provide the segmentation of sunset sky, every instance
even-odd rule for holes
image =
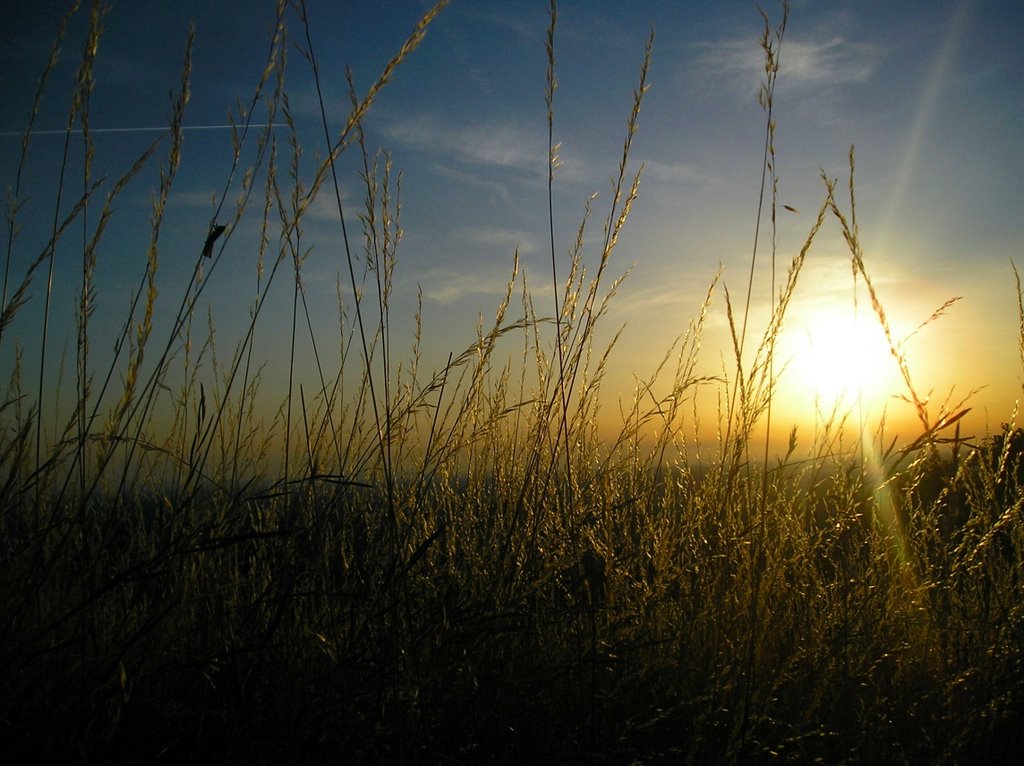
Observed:
[[[1014,2],[808,2],[794,1],[782,46],[775,105],[779,205],[777,259],[780,280],[813,224],[824,193],[820,172],[837,179],[847,211],[848,153],[856,145],[857,216],[866,265],[897,336],[906,336],[950,298],[963,297],[905,346],[919,393],[931,392],[935,411],[954,385],[954,401],[973,390],[971,432],[980,435],[1010,419],[1021,388],[1017,301],[1011,261],[1024,268],[1024,5]],[[555,140],[562,143],[554,194],[556,250],[563,275],[587,199],[596,192],[586,260],[594,265],[647,35],[656,30],[651,72],[630,165],[645,164],[639,197],[611,266],[615,275],[632,268],[605,320],[604,339],[625,326],[604,386],[610,419],[618,412],[614,396],[632,397],[635,373],[645,379],[694,316],[718,268],[735,304],[744,300],[754,239],[766,119],[756,97],[763,74],[762,21],[754,2],[602,2],[563,0],[556,32]],[[434,369],[473,342],[477,316],[493,317],[518,249],[540,313],[550,315],[545,84],[548,3],[453,0],[371,109],[365,125],[369,147],[387,149],[402,177],[402,228],[393,310],[396,348],[409,348],[418,286],[423,291],[424,367]],[[196,35],[184,157],[161,235],[160,300],[172,316],[198,255],[232,158],[226,114],[238,98],[247,102],[266,60],[273,2],[112,2],[97,60],[90,121],[96,146],[94,175],[116,179],[166,124],[190,20]],[[905,393],[881,341],[842,337],[854,303],[849,254],[831,216],[808,257],[781,346],[780,420],[810,430],[816,394],[827,398],[843,385],[814,372],[859,355],[842,377],[857,376],[875,411],[888,402],[894,433],[916,435],[895,395]],[[332,130],[338,130],[348,109],[343,70],[350,67],[363,94],[426,10],[423,2],[308,2]],[[71,87],[85,35],[87,12],[77,14],[40,111],[29,153],[10,279],[19,280],[51,226]],[[65,3],[42,0],[9,7],[0,36],[0,178],[13,188],[22,130]],[[104,360],[144,267],[156,163],[124,191],[99,258],[95,355]],[[229,357],[244,327],[255,288],[258,221],[250,216],[229,237],[201,309],[210,304],[223,356]],[[327,192],[307,222],[305,280],[319,342],[337,354],[336,276],[348,277]],[[80,223],[57,256],[47,387],[57,386],[61,353],[75,342],[71,321],[83,237]],[[308,174],[325,146],[308,65],[292,47],[285,81]],[[271,363],[266,384],[283,393],[291,292],[290,275],[284,275],[260,329],[260,351]],[[6,384],[14,365],[14,338],[25,350],[25,370],[37,370],[45,274],[0,348],[0,378]],[[721,285],[714,295],[701,368],[711,374],[733,370]],[[760,328],[768,314],[770,246],[768,228],[762,230],[751,318]],[[341,182],[350,234],[357,231],[361,195],[354,152],[343,161]],[[82,186],[80,138],[73,143],[63,210]],[[287,130],[277,128],[282,176],[288,164]],[[872,318],[864,284],[858,286],[858,318]],[[290,12],[290,35],[299,40],[303,30]],[[764,9],[778,22],[781,7],[769,1]],[[227,197],[229,210],[239,192],[237,179]]]

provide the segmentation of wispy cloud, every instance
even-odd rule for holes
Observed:
[[[463,228],[456,234],[459,238],[470,243],[485,246],[492,246],[504,249],[511,253],[514,249],[518,249],[520,255],[527,255],[539,250],[536,238],[530,231],[494,228]]]
[[[864,83],[870,80],[880,63],[880,50],[874,45],[849,41],[839,35],[823,41],[784,39],[781,50],[781,83],[809,91],[830,90],[843,85]],[[764,76],[764,53],[750,38],[743,37],[696,43],[696,66],[701,78],[714,87],[724,85],[731,90],[746,95],[757,89]]]
[[[426,298],[444,305],[450,304],[458,300],[475,295],[504,295],[508,282],[508,275],[476,273],[451,269],[430,269],[418,280]]]
[[[532,15],[526,16],[509,13],[505,6],[488,7],[469,4],[459,10],[467,17],[510,32],[529,44],[542,42],[545,32],[546,17],[539,15]]]
[[[715,180],[688,163],[680,162],[666,163],[653,160],[644,160],[644,178],[666,184],[706,184]]]
[[[848,83],[864,83],[870,79],[878,66],[878,49],[873,45],[849,42],[838,35],[824,43],[788,41],[783,48],[781,62],[787,77],[799,83],[814,85],[838,85]]]
[[[382,122],[380,129],[387,139],[405,147],[469,164],[517,170],[532,174],[543,174],[546,167],[547,152],[544,134],[539,130],[529,130],[509,122],[489,122],[461,123],[440,119],[428,114],[392,116]]]
[[[434,162],[429,164],[433,171],[440,175],[452,179],[462,186],[472,186],[482,190],[493,199],[507,206],[512,202],[513,197],[507,184],[493,180],[481,178],[474,174],[452,167],[441,162]]]
[[[612,304],[611,315],[629,317],[649,312],[656,312],[661,313],[666,311],[677,312],[692,304],[692,296],[683,292],[676,286],[662,287],[657,286],[631,290],[627,290],[622,293],[619,301]]]
[[[468,172],[477,183],[500,179],[500,196],[507,196],[509,182],[543,185],[547,178],[547,138],[543,114],[533,121],[510,121],[495,119],[462,122],[425,113],[415,115],[390,116],[375,127],[391,144],[424,153],[432,159],[436,166],[447,168],[460,167]],[[571,145],[558,147],[558,165],[555,175],[556,181],[593,184],[605,178],[605,165],[591,159],[586,147],[580,147],[576,140]]]
[[[171,202],[176,205],[193,208],[204,208],[212,212],[216,205],[217,191],[212,188],[207,190],[197,191],[177,192],[171,195]]]
[[[320,189],[304,214],[314,220],[326,222],[339,222],[339,213],[333,187],[326,185]],[[353,201],[353,196],[346,187],[341,187],[340,192],[341,202],[344,210],[346,210],[346,218]]]

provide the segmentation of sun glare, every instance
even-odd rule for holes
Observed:
[[[824,411],[862,404],[874,411],[884,406],[884,400],[899,390],[898,368],[892,355],[882,327],[872,312],[863,310],[855,312],[851,306],[840,309],[821,309],[811,312],[788,331],[788,341],[785,345],[788,359],[787,381],[793,395],[806,403],[813,401]]]

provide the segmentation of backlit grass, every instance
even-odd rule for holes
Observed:
[[[964,402],[931,417],[892,335],[863,257],[856,224],[852,150],[847,192],[824,176],[820,209],[795,255],[754,251],[747,290],[731,295],[715,276],[682,337],[620,410],[617,437],[600,437],[603,374],[616,348],[598,344],[596,331],[620,283],[614,252],[643,180],[629,158],[647,84],[653,35],[641,64],[610,193],[591,204],[567,260],[551,229],[551,287],[533,291],[513,257],[505,296],[470,344],[433,369],[423,357],[419,316],[411,352],[392,336],[391,292],[401,244],[399,175],[387,156],[367,146],[361,121],[398,66],[405,66],[443,3],[429,12],[367,93],[351,88],[350,114],[339,132],[322,123],[326,151],[302,165],[285,80],[287,46],[297,42],[306,58],[288,66],[321,89],[304,3],[281,3],[264,70],[236,125],[234,161],[207,238],[179,295],[157,292],[162,228],[180,160],[191,70],[189,41],[167,132],[118,178],[94,179],[89,161],[67,168],[47,245],[35,254],[20,251],[16,229],[27,192],[16,178],[10,197],[0,342],[8,379],[0,408],[0,743],[23,761],[166,762],[223,757],[233,761],[432,762],[999,762],[1020,751],[1024,716],[1024,527],[1021,520],[1024,436],[1012,427],[977,444],[958,436]],[[838,413],[811,445],[776,456],[756,434],[769,423],[778,374],[774,348],[815,236],[825,226],[839,227],[874,318],[885,332],[920,420],[920,436],[900,445],[849,429]],[[162,168],[152,199],[150,247],[113,351],[102,366],[93,347],[97,254],[120,192],[151,162]],[[18,324],[19,313],[49,298],[46,275],[83,230],[75,350],[60,372],[63,398],[51,394],[58,371],[21,366],[21,348],[56,343],[47,324]],[[316,198],[334,200],[344,261],[336,338],[313,334],[304,289],[303,222]],[[222,339],[204,317],[209,279],[236,230],[254,220],[260,233],[253,298],[240,338]],[[263,409],[262,311],[270,295],[290,300],[289,384]],[[765,147],[760,228],[775,225],[774,86],[785,28],[765,17]],[[699,363],[706,321],[713,310],[726,313],[734,351],[721,375],[706,376]],[[87,129],[92,63],[103,15],[95,4],[68,125]],[[552,5],[548,56],[549,197],[557,181],[557,15]],[[779,259],[771,316],[763,323],[749,313],[755,263]],[[360,157],[365,198],[359,213],[342,207],[338,159],[347,152]],[[699,440],[697,394],[719,404],[716,440]],[[294,373],[299,340],[313,347],[315,387]],[[340,349],[338,366],[320,362],[327,347]],[[21,150],[26,164],[34,132],[30,121]],[[585,266],[584,251],[597,238],[597,260]]]

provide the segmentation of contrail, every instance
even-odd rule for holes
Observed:
[[[169,130],[169,126],[157,126],[155,127],[137,127],[89,128],[89,134],[114,133],[153,132],[160,132]],[[69,130],[33,130],[31,134],[35,136],[56,135],[63,135],[67,133],[80,134],[85,132],[79,128]],[[221,125],[204,125],[182,126],[182,131],[199,130],[222,130],[231,128],[231,124]],[[250,128],[285,127],[287,123],[265,123],[261,124],[249,124]],[[0,137],[21,137],[25,131],[0,131]],[[243,127],[239,125],[234,127]]]

